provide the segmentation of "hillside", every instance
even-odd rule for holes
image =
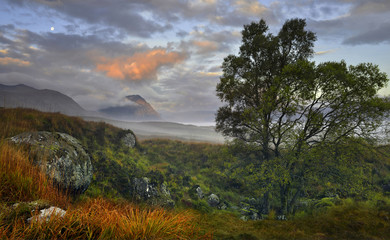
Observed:
[[[43,113],[38,111],[25,109],[0,109],[0,137],[4,139],[26,131],[43,131],[67,133],[80,141],[90,155],[94,167],[93,180],[87,191],[74,203],[76,208],[79,200],[82,208],[109,212],[108,209],[124,209],[120,201],[131,201],[141,203],[134,198],[131,192],[133,180],[148,177],[154,187],[164,183],[169,191],[177,209],[194,209],[202,216],[194,214],[196,226],[214,233],[215,239],[333,239],[340,236],[344,239],[385,239],[390,233],[390,200],[385,196],[389,194],[390,172],[390,146],[373,147],[357,141],[346,143],[338,149],[338,157],[333,159],[325,148],[310,168],[321,169],[321,174],[308,175],[310,180],[300,206],[292,215],[288,216],[289,221],[277,221],[278,213],[273,211],[266,215],[261,213],[257,196],[259,190],[258,181],[261,172],[253,164],[253,159],[258,158],[256,149],[250,149],[237,145],[216,145],[204,143],[190,143],[168,140],[151,140],[137,141],[135,148],[127,147],[121,140],[130,130],[121,129],[102,122],[88,122],[76,117],[71,117],[56,113]],[[217,195],[220,202],[216,207],[210,206],[208,198],[213,194]],[[204,198],[197,197],[193,190],[199,186],[202,190]],[[99,200],[101,197],[120,200],[118,204]],[[0,217],[0,238],[5,226]],[[258,221],[243,221],[254,217],[256,212]],[[110,219],[123,219],[110,214]],[[271,204],[276,210],[279,204],[275,202]],[[69,205],[66,200],[60,206]],[[11,204],[2,200],[6,207]],[[113,226],[121,226],[120,224],[112,222]],[[21,158],[29,158],[21,153]],[[34,197],[27,200],[38,200]]]
[[[0,93],[1,105],[2,107],[11,108],[21,107],[34,109],[46,112],[59,112],[64,114],[76,116],[77,115],[91,115],[71,98],[59,92],[51,90],[46,89],[40,90],[21,84],[13,86],[4,85],[0,84]]]

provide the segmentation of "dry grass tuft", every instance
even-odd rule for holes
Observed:
[[[47,178],[45,174],[36,166],[31,163],[27,154],[22,150],[17,150],[15,147],[11,146],[4,142],[0,144],[0,201],[5,202],[12,202],[31,201],[40,199],[49,201],[51,203],[64,208],[69,204],[69,197],[56,188],[51,180]]]
[[[8,230],[0,227],[0,239],[5,237],[13,239],[119,239],[212,239],[212,234],[202,233],[199,228],[195,225],[193,220],[198,217],[189,212],[174,213],[163,209],[141,209],[125,203],[117,204],[101,198],[97,198],[83,203],[78,206],[69,208],[64,218],[54,217],[49,222],[34,222],[29,225],[21,221],[15,224],[12,230]],[[3,237],[1,235],[3,230]]]

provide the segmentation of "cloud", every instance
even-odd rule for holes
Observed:
[[[198,48],[198,53],[202,54],[207,53],[213,52],[218,50],[219,46],[219,44],[215,42],[211,41],[206,41],[208,40],[202,41],[194,41],[196,40],[192,41],[192,44]]]
[[[27,66],[31,65],[31,62],[9,57],[5,57],[1,58],[0,56],[0,65],[12,65],[23,66]]]
[[[256,16],[256,17],[260,16],[265,13],[269,11],[267,7],[266,7],[256,0],[236,0],[234,3],[234,4],[237,8],[238,12],[239,12],[244,15]]]
[[[10,4],[27,7],[34,11],[38,12],[43,10],[38,7],[43,7],[50,10],[50,9],[63,14],[62,18],[66,18],[71,22],[78,19],[92,25],[102,25],[106,27],[113,27],[132,35],[143,37],[150,37],[153,33],[164,32],[172,28],[169,22],[163,23],[157,21],[153,19],[149,19],[143,16],[142,12],[147,11],[148,4],[140,0],[131,1],[125,0],[116,0],[114,5],[111,0],[93,0],[71,1],[63,1],[57,0],[53,1],[47,0],[7,0]],[[42,11],[47,15],[47,11]]]
[[[166,66],[171,66],[181,62],[186,58],[185,54],[177,52],[167,52],[167,50],[159,48],[161,49],[155,49],[145,52],[136,53],[130,57],[126,57],[110,58],[101,57],[98,61],[96,68],[97,71],[103,72],[109,77],[129,81],[157,80],[157,72],[161,67]]]
[[[316,55],[323,55],[334,52],[336,51],[333,49],[330,50],[320,51],[313,53]]]
[[[318,39],[328,41],[332,41],[336,44],[342,43],[348,45],[387,43],[388,43],[389,35],[388,36],[389,28],[390,1],[386,0],[374,0],[370,1],[364,0],[334,0],[322,1],[316,0],[308,1],[304,0],[290,1],[286,0],[279,2],[278,7],[273,9],[277,15],[282,19],[306,16],[309,29],[317,33]]]
[[[372,30],[367,31],[356,35],[345,39],[343,42],[343,44],[351,45],[366,44],[390,43],[390,22],[386,22],[388,23],[383,24]]]
[[[390,2],[387,0],[381,0],[365,1],[359,0],[361,1],[356,1],[357,3],[354,7],[351,12],[355,15],[359,15],[376,14],[390,11]]]
[[[1,54],[6,55],[8,54],[8,49],[1,49],[0,52]]]

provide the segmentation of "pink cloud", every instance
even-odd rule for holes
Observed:
[[[122,80],[135,81],[152,80],[157,79],[157,72],[160,67],[165,66],[172,66],[183,61],[187,57],[183,54],[178,52],[168,52],[164,49],[154,49],[149,51],[136,53],[129,57],[108,58],[102,57],[98,59],[96,69],[98,71],[103,72],[109,77],[118,79]]]

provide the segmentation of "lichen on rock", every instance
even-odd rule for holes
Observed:
[[[26,148],[33,159],[33,163],[37,165],[62,189],[74,194],[79,194],[84,192],[91,183],[93,170],[91,160],[89,156],[77,139],[67,134],[55,132],[55,133],[42,131],[40,132],[26,132],[10,138],[10,142]]]

